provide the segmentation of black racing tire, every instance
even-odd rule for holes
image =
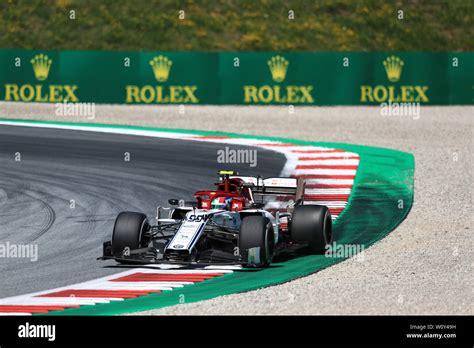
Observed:
[[[332,231],[332,222],[329,210],[326,206],[314,205],[300,205],[295,207],[291,221],[291,237],[295,242],[308,244],[308,250],[310,254],[324,254],[327,245],[331,244],[333,240]]]
[[[120,258],[127,247],[130,250],[142,248],[148,246],[148,241],[143,234],[149,230],[149,224],[146,215],[138,212],[121,212],[117,217],[114,226],[112,238],[112,255]]]
[[[241,223],[239,235],[239,252],[245,267],[267,267],[271,264],[274,253],[275,239],[273,227],[269,219],[260,215],[251,215],[243,218]],[[251,248],[260,248],[255,250]]]

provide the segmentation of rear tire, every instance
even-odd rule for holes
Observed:
[[[145,247],[148,245],[148,241],[143,234],[148,231],[149,227],[147,218],[145,214],[134,212],[121,212],[116,219],[113,231],[112,240],[112,255],[116,257],[123,257],[124,252]]]
[[[244,266],[249,267],[266,267],[271,264],[274,252],[274,234],[273,227],[269,219],[260,215],[254,215],[250,216],[247,216],[242,219],[239,236],[239,250]]]
[[[307,243],[309,253],[314,254],[324,254],[327,245],[331,244],[333,239],[332,234],[332,222],[330,212],[326,206],[314,205],[300,205],[295,207],[292,217],[291,224],[291,235],[292,239],[299,243]]]

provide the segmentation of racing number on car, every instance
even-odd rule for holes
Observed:
[[[187,221],[192,222],[198,222],[207,221],[210,217],[210,215],[206,214],[201,215],[197,215],[191,214],[187,219]]]

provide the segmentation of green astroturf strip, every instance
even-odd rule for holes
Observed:
[[[347,207],[334,224],[334,237],[337,242],[347,244],[361,244],[366,248],[385,236],[404,220],[411,208],[413,202],[414,182],[414,157],[410,154],[394,150],[355,145],[320,142],[312,142],[289,139],[223,133],[136,127],[132,126],[116,126],[122,128],[171,132],[191,133],[201,135],[225,135],[233,137],[254,138],[306,145],[327,146],[354,152],[360,154],[360,161],[354,185]],[[323,255],[312,255],[294,258],[290,260],[273,264],[271,268],[259,270],[244,270],[173,290],[122,301],[51,312],[47,315],[113,315],[154,309],[182,303],[190,303],[228,294],[252,290],[284,282],[311,274],[343,260],[343,258],[330,258]],[[16,121],[24,122],[84,126],[90,125],[79,123],[69,123],[30,121]],[[94,125],[92,127],[116,127],[109,125]]]

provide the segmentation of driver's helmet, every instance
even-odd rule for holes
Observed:
[[[211,203],[211,209],[219,209],[230,210],[232,202],[232,201],[231,197],[219,197],[214,199],[213,199]]]

